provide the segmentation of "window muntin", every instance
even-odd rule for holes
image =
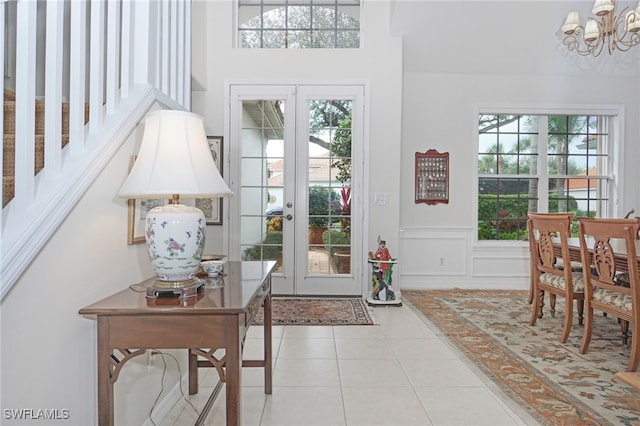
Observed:
[[[526,212],[553,212],[572,211],[576,217],[608,217],[610,210],[611,182],[609,173],[610,155],[609,129],[611,117],[605,116],[575,115],[514,115],[480,114],[479,119],[478,188],[478,240],[523,240],[527,238],[526,221]]]
[[[238,0],[238,31],[239,47],[244,48],[360,48],[360,28],[359,24],[360,8],[360,0]]]

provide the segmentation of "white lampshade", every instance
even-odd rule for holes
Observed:
[[[562,32],[565,34],[573,34],[576,29],[580,26],[580,17],[578,12],[573,11],[568,14],[566,19],[562,27]]]
[[[599,37],[599,30],[598,25],[596,21],[592,19],[588,19],[585,26],[584,38],[586,42],[591,42],[595,40]]]
[[[146,115],[144,133],[138,156],[129,175],[119,191],[119,196],[127,198],[145,198],[168,199],[177,194],[182,198],[209,198],[233,195],[222,178],[215,164],[208,145],[202,117],[191,112],[168,110],[157,110]]]
[[[592,12],[600,17],[609,13],[613,10],[615,6],[613,0],[596,0],[593,7]]]
[[[179,198],[213,198],[233,195],[217,169],[208,145],[202,117],[185,111],[159,110],[146,115],[144,133],[138,156],[130,173],[120,190],[119,196],[129,198],[142,198],[171,199],[173,203],[153,208],[147,213],[145,223],[145,241],[153,269],[158,279],[147,290],[147,298],[156,298],[160,292],[178,293],[181,298],[195,297],[205,283],[195,275],[199,270],[205,243],[206,221],[201,210],[193,206],[177,204]]]
[[[640,31],[640,7],[638,8],[627,12],[625,18],[625,30],[631,32],[636,32]]]

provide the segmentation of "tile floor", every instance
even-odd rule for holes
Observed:
[[[378,324],[371,326],[290,326],[273,328],[274,363],[272,396],[263,393],[263,374],[260,368],[243,368],[243,391],[242,424],[249,426],[287,425],[300,426],[447,425],[489,426],[512,425],[534,425],[538,424],[519,408],[501,397],[495,386],[459,357],[437,333],[436,329],[404,303],[403,307],[385,306],[370,308]],[[182,399],[162,421],[161,426],[194,424],[198,414]],[[189,399],[199,412],[218,379],[213,369],[201,369],[201,391]],[[262,351],[262,327],[251,327],[245,344],[244,359],[259,359]],[[224,387],[206,420],[205,425],[225,425]]]

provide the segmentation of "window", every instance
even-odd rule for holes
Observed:
[[[611,215],[612,161],[610,134],[612,117],[603,115],[517,115],[479,114],[478,184],[478,240],[525,240],[527,236],[526,212],[574,212],[574,217],[607,217]]]
[[[238,29],[239,47],[246,48],[358,48],[360,44],[360,30],[359,26],[360,8],[360,0],[238,0]]]

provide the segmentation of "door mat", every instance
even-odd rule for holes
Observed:
[[[373,325],[374,321],[368,310],[364,299],[360,298],[312,298],[290,297],[272,297],[272,325]],[[255,317],[254,324],[263,324],[263,311],[261,308]]]

